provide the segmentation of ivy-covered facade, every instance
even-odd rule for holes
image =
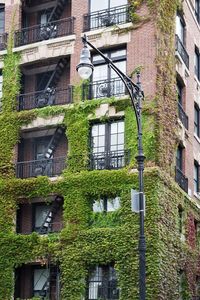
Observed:
[[[93,76],[100,81],[81,82],[75,74],[75,68],[82,45],[80,39],[80,1],[58,1],[57,6],[62,5],[63,16],[56,5],[52,11],[50,2],[19,1],[5,5],[5,17],[9,18],[7,11],[12,11],[12,23],[7,42],[7,50],[2,49],[3,75],[2,109],[0,116],[0,300],[37,300],[41,299],[86,300],[135,300],[139,298],[138,285],[139,278],[138,259],[139,215],[131,211],[131,189],[138,191],[138,175],[135,157],[137,153],[137,126],[131,103],[122,86],[106,67],[107,79],[99,77],[98,69],[103,63],[92,53],[96,72]],[[180,141],[176,84],[175,21],[177,12],[184,17],[185,2],[166,0],[131,1],[126,4],[122,1],[121,6],[128,6],[128,19],[123,19],[124,11],[115,9],[115,14],[121,16],[110,23],[96,23],[96,6],[90,3],[89,20],[85,17],[84,25],[89,37],[123,68],[124,52],[126,48],[126,71],[134,79],[135,69],[141,68],[145,97],[142,112],[144,150],[145,158],[144,185],[146,201],[145,230],[147,247],[146,258],[146,300],[198,300],[200,296],[200,243],[199,230],[200,219],[198,199],[179,186],[176,175],[176,151]],[[134,50],[134,39],[140,42],[143,35],[148,41],[142,45],[142,54]],[[77,25],[74,32],[62,32],[74,18]],[[23,31],[23,23],[16,34],[20,13],[28,25]],[[40,18],[39,28],[34,24],[36,11]],[[66,42],[70,54],[62,53]],[[33,73],[39,69],[33,85]],[[108,10],[114,10],[109,0]],[[85,9],[88,13],[88,3],[84,2]],[[102,89],[100,95],[97,91],[97,86]],[[56,76],[60,72],[60,79],[59,83]],[[191,175],[189,186],[194,181]],[[62,19],[66,27],[60,26]]]

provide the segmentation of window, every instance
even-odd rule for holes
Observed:
[[[179,221],[178,223],[179,233],[181,237],[182,237],[182,236],[184,233],[184,211],[182,207],[180,205],[178,208],[178,221]]]
[[[185,45],[185,24],[182,18],[180,17],[182,16],[177,15],[176,18],[176,33],[183,45]]]
[[[35,268],[33,274],[33,281],[34,279],[33,285],[34,283],[33,289],[33,293],[34,297],[40,296],[45,297],[49,296],[48,295],[49,280],[50,274],[50,270],[47,268],[43,268],[39,267],[41,268]]]
[[[176,159],[176,167],[180,170],[182,171],[183,169],[183,147],[182,149],[181,145],[179,145],[177,150]]]
[[[100,300],[98,299],[105,300],[112,300],[119,299],[119,289],[117,286],[117,275],[115,270],[113,266],[108,265],[106,266],[97,266],[89,271],[88,286],[86,294],[86,300]]]
[[[110,199],[112,198],[103,197],[102,199],[94,201],[93,206],[93,211],[96,212],[111,212],[115,211],[120,208],[120,199],[121,198],[117,197]]]
[[[92,95],[91,98],[98,98],[123,95],[125,94],[125,88],[124,84],[121,80],[111,68],[109,68],[104,59],[103,59],[98,55],[94,55],[93,58],[94,69],[92,79],[92,92],[91,90]],[[119,49],[121,50],[110,51],[103,53],[108,57],[112,59],[112,60],[115,64],[122,72],[126,73],[126,50],[124,49]]]
[[[200,79],[200,55],[199,50],[196,46],[195,48],[194,63],[194,71],[196,76],[199,81]]]
[[[118,168],[125,166],[125,162],[124,139],[124,121],[113,121],[113,122],[102,124],[96,124],[92,126],[91,133],[91,142],[92,162],[91,160],[92,165],[91,167],[95,169]]]
[[[195,13],[197,21],[200,22],[200,1],[199,0],[195,0]]]
[[[199,250],[200,242],[200,222],[196,220],[194,220],[195,232],[196,246]]]
[[[195,193],[199,193],[199,166],[197,162],[195,160],[194,165],[194,191]]]
[[[127,0],[101,0],[103,1],[90,0],[90,13],[93,12],[101,10],[106,10],[111,8],[114,7],[125,5],[127,4]]]
[[[200,128],[199,117],[200,111],[198,106],[196,105],[198,104],[195,104],[194,109],[194,132],[199,138],[200,136]]]
[[[0,4],[0,34],[3,34],[5,31],[5,6],[4,4]]]
[[[51,206],[46,204],[37,204],[36,206],[35,204],[34,217],[34,226],[33,230],[37,232],[45,234],[46,233],[51,232],[52,228],[52,217]]]
[[[178,102],[182,107],[183,105],[183,87],[180,82],[181,81],[177,80],[177,88]]]

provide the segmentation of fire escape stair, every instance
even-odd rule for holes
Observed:
[[[48,19],[48,21],[49,23],[53,21],[59,20],[61,16],[68,1],[69,0],[58,0],[55,7],[54,8],[51,13]]]
[[[51,139],[43,155],[44,159],[42,159],[40,163],[39,160],[34,168],[34,176],[50,176],[50,175],[52,171],[52,161],[48,159],[51,159],[59,143],[59,142],[63,135],[65,129],[62,127],[57,127],[54,134]],[[47,160],[46,162],[44,161]]]
[[[50,207],[50,208],[47,215],[44,220],[40,228],[39,233],[40,234],[44,234],[50,232],[52,228],[52,222],[58,210],[61,206],[63,202],[63,198],[56,196],[54,201]]]
[[[36,100],[36,106],[39,107],[43,107],[49,105],[53,105],[55,101],[55,90],[58,83],[62,74],[65,69],[67,65],[68,61],[66,58],[61,58],[57,64],[54,71],[53,70],[52,74],[47,83],[42,94],[39,94],[39,95]],[[45,80],[45,73],[41,80],[41,83],[44,79]]]

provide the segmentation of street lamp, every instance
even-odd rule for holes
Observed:
[[[84,46],[81,53],[80,62],[77,66],[76,69],[81,77],[84,79],[88,79],[91,75],[93,71],[94,67],[91,61],[90,56],[90,52],[87,45],[88,45],[97,53],[103,58],[110,68],[112,68],[115,72],[121,79],[125,85],[130,96],[135,115],[136,117],[138,133],[138,153],[136,157],[137,162],[138,166],[139,178],[139,213],[140,225],[139,244],[138,248],[139,252],[139,300],[145,300],[146,296],[146,260],[145,256],[146,252],[146,246],[144,230],[144,190],[143,179],[144,163],[145,157],[143,153],[142,138],[142,128],[141,107],[141,103],[144,96],[142,89],[141,91],[140,75],[138,71],[137,76],[137,84],[133,83],[130,77],[125,74],[107,57],[98,49],[94,45],[90,43],[85,34],[82,39]]]

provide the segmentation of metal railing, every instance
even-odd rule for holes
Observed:
[[[15,32],[14,43],[15,47],[17,47],[45,40],[51,39],[64,36],[70,35],[74,33],[74,23],[75,19],[74,17],[70,17],[70,18],[63,19],[51,22],[44,25],[39,24],[31,27],[24,28],[20,30]]]
[[[188,129],[188,117],[183,108],[181,104],[178,102],[178,114],[179,118],[186,129]]]
[[[3,50],[5,50],[7,46],[8,34],[6,33],[2,33],[4,34],[0,34],[0,51]]]
[[[118,97],[123,96],[126,94],[126,89],[124,84],[120,78],[113,78],[115,79],[95,81],[88,83],[82,85],[82,100],[88,100],[101,98],[105,98],[109,97],[114,96]]]
[[[84,23],[83,30],[86,31],[92,30],[104,27],[106,27],[118,24],[122,24],[126,23],[131,22],[131,19],[129,11],[130,11],[130,6],[126,5],[122,5],[124,6],[119,6],[108,9],[96,11],[89,14],[84,15]]]
[[[189,69],[189,56],[185,48],[185,47],[180,39],[178,35],[175,35],[175,50],[178,52],[182,59],[188,69]]]
[[[16,174],[17,178],[27,178],[31,177],[44,176],[53,177],[61,174],[66,165],[65,161],[66,159],[65,157],[61,157],[59,158],[45,159],[28,161],[18,162],[16,165]]]
[[[36,108],[39,108],[47,106],[58,105],[62,105],[72,103],[73,95],[73,86],[69,86],[65,89],[53,89],[49,88],[46,90],[38,91],[30,93],[22,94],[18,96],[18,109],[19,111],[24,110],[28,110]]]
[[[188,193],[188,179],[179,168],[176,167],[175,170],[175,179],[176,181],[183,190],[187,193]]]
[[[90,156],[90,169],[93,170],[113,169],[117,169],[125,167],[129,162],[130,160],[130,151],[128,150],[120,150],[116,151],[109,151],[105,152],[91,153]]]

